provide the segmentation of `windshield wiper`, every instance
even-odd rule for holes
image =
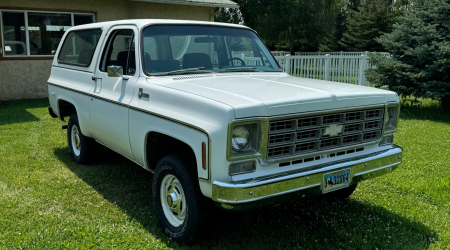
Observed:
[[[166,74],[170,75],[171,74],[183,74],[200,73],[213,73],[210,71],[204,71],[202,70],[206,67],[199,67],[195,68],[191,68],[176,70],[167,72]]]
[[[259,72],[259,70],[256,70],[256,67],[239,67],[237,68],[228,68],[224,71],[232,71],[236,72],[243,71],[250,71]]]

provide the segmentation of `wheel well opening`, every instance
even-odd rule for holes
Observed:
[[[191,147],[185,143],[177,139],[167,135],[161,133],[155,132],[150,132],[147,138],[146,153],[148,164],[151,170],[155,170],[157,163],[165,156],[174,153],[179,153],[183,154],[187,156],[191,159],[196,172],[197,171],[195,154]]]
[[[64,121],[64,117],[68,117],[72,115],[73,113],[77,113],[74,105],[64,100],[59,100],[58,104],[59,110],[59,115],[60,119]]]

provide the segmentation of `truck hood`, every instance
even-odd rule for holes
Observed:
[[[295,77],[282,73],[269,74],[265,73],[257,73],[251,74],[243,73],[241,74],[201,75],[195,77],[189,76],[172,78],[168,81],[148,80],[149,82],[215,100],[233,107],[235,111],[235,118],[264,117],[314,111],[344,108],[378,104],[384,104],[388,102],[398,102],[398,96],[394,92],[351,84]]]

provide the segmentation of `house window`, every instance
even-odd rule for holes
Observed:
[[[94,15],[90,14],[59,12],[27,11],[1,10],[1,19],[2,51],[3,57],[27,57],[52,56],[54,55],[63,35],[70,27],[94,22]]]

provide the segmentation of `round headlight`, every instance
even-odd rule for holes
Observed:
[[[232,138],[232,146],[235,151],[243,151],[247,149],[250,143],[250,138],[251,136],[249,131],[246,127],[242,126],[238,126],[234,128],[233,127]]]

